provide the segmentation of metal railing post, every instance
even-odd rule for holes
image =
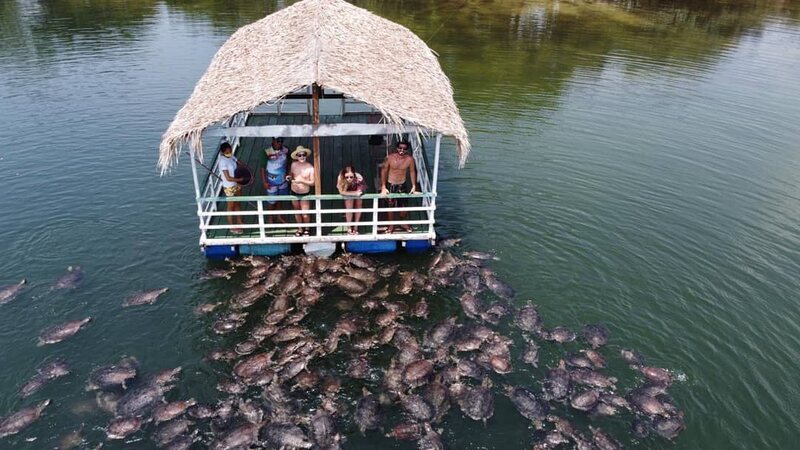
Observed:
[[[430,200],[431,209],[429,212],[429,218],[432,222],[429,226],[429,233],[434,233],[434,227],[436,206],[438,182],[438,176],[440,153],[440,148],[442,136],[442,133],[437,133],[435,144],[435,149],[433,173],[433,178],[431,186],[431,192],[434,196]]]
[[[266,232],[264,227],[263,202],[259,200],[257,203],[258,218],[259,230],[259,235],[263,240],[266,236]]]
[[[195,191],[197,208],[198,219],[200,224],[199,227],[201,230],[201,239],[204,240],[207,238],[206,232],[203,228],[203,209],[202,202],[200,199],[200,190],[199,181],[197,173],[197,169],[194,155],[192,155],[191,159],[190,157],[191,162],[193,181]]]
[[[373,209],[372,228],[372,235],[377,236],[378,232],[378,208],[379,200],[376,196],[376,198],[373,198],[373,204],[372,211]]]
[[[315,199],[315,205],[316,213],[315,211],[316,231],[316,236],[322,236],[322,222],[321,203],[321,199]]]

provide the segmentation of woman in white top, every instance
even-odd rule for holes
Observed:
[[[244,179],[235,177],[235,172],[240,162],[233,155],[232,147],[229,142],[225,142],[220,145],[219,150],[222,156],[218,163],[218,169],[224,192],[226,196],[231,197],[239,196],[241,193],[241,188],[238,183]],[[227,215],[227,221],[229,225],[243,225],[242,217],[238,215]],[[234,201],[227,202],[227,212],[241,211],[241,206],[240,202]],[[242,234],[243,230],[237,227],[230,229],[231,234]]]

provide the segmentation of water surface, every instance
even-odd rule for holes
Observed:
[[[800,403],[797,380],[800,340],[798,293],[800,198],[797,185],[800,102],[800,5],[795,1],[702,2],[400,1],[354,2],[413,30],[435,50],[452,83],[475,150],[464,170],[455,170],[455,156],[446,151],[440,181],[440,230],[463,237],[467,248],[496,251],[502,259],[491,266],[519,290],[518,301],[535,300],[548,323],[577,327],[586,322],[603,322],[612,330],[611,351],[630,345],[686,379],[671,389],[676,401],[686,412],[687,430],[673,443],[654,438],[631,443],[622,418],[608,427],[628,445],[645,448],[792,448]],[[0,200],[0,241],[6,257],[0,262],[0,285],[27,277],[32,285],[17,300],[0,308],[0,416],[46,396],[54,400],[44,419],[20,436],[0,440],[0,448],[51,448],[58,436],[84,423],[90,442],[99,442],[107,417],[80,409],[89,399],[82,386],[92,368],[133,354],[152,371],[182,364],[186,373],[175,394],[212,401],[222,368],[202,362],[202,355],[223,343],[191,311],[198,303],[227,297],[236,289],[231,283],[200,281],[196,275],[209,266],[196,245],[198,236],[188,160],[163,179],[155,169],[159,139],[220,46],[235,29],[291,2],[143,0],[8,1],[0,5],[0,171],[5,181]],[[532,430],[501,401],[486,430],[453,413],[444,436],[451,448],[528,448]],[[23,402],[15,393],[40,362],[57,356],[67,358],[76,372]],[[96,321],[77,337],[53,347],[35,347],[37,332],[52,323],[92,315]],[[118,305],[132,292],[164,285],[172,290],[150,309],[122,310]],[[82,265],[88,277],[75,291],[51,292],[48,287],[70,265]],[[357,448],[376,443],[353,436],[347,447]]]

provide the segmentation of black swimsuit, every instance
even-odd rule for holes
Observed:
[[[389,183],[389,193],[395,194],[400,193],[406,193],[406,187],[405,183],[401,184],[393,184]],[[393,198],[388,200],[389,205],[394,206],[403,207],[407,206],[408,202],[408,198]]]

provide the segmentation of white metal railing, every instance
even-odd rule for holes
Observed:
[[[365,194],[360,197],[364,203],[361,208],[346,209],[340,201],[353,198],[339,195],[275,196],[202,197],[198,199],[198,209],[200,217],[201,245],[212,245],[274,243],[385,240],[397,240],[398,234],[406,238],[434,239],[433,228],[432,210],[435,206],[429,200],[436,196],[431,193],[419,194]],[[313,201],[313,208],[306,210],[283,209],[270,211],[263,202],[275,202],[279,204],[287,204],[294,200]],[[399,207],[380,206],[380,201],[386,199],[422,199],[423,205]],[[423,218],[412,220],[408,219],[381,220],[380,214],[391,212],[395,213],[404,212],[423,212]],[[353,226],[369,229],[368,233],[350,234],[331,234],[332,228]],[[342,220],[331,215],[341,215],[349,212],[354,213],[371,214],[370,218],[358,222]],[[218,203],[237,202],[241,203],[241,211],[228,212],[209,205]],[[308,214],[313,218],[310,223],[298,223],[293,220],[295,215]],[[246,223],[241,225],[227,223],[227,216],[241,216]],[[301,226],[310,230],[309,236],[295,236],[294,232]],[[269,218],[281,216],[288,219],[287,223],[267,223]],[[424,227],[422,231],[407,232],[402,229],[406,226]],[[217,230],[225,230],[224,236],[210,236],[211,232]],[[241,228],[245,232],[240,235],[231,234],[230,229]],[[390,234],[383,233],[380,229],[391,226],[395,230]],[[284,230],[279,237],[268,234],[271,230]],[[337,206],[323,207],[321,202],[337,202]],[[215,217],[223,218],[217,224],[211,224]]]
[[[214,174],[218,174],[218,165],[219,159],[217,155],[212,166],[211,173],[207,174],[208,177],[203,190],[198,198],[198,214],[200,220],[201,240],[207,239],[205,226],[209,226],[211,218],[208,214],[217,210],[217,202],[200,202],[199,198],[204,197],[215,197],[221,190],[221,182]],[[250,115],[251,114],[247,111],[234,114],[226,124],[227,128],[245,126]],[[238,148],[240,141],[240,136],[225,136],[220,142],[226,141],[230,143],[235,153]],[[196,167],[192,170],[196,172]]]
[[[409,135],[412,148],[412,155],[415,161],[418,187],[422,192],[436,192],[432,188],[430,179],[423,154],[423,145],[418,133],[413,133]],[[423,205],[427,207],[427,214],[430,225],[428,231],[430,234],[434,234],[434,217],[436,207],[435,196],[425,197],[422,200]]]
[[[407,133],[412,145],[412,153],[417,169],[417,187],[423,194],[366,194],[360,197],[365,205],[360,209],[345,209],[340,202],[346,198],[340,195],[276,196],[252,196],[230,197],[221,196],[222,187],[220,179],[213,174],[218,173],[218,157],[213,162],[211,171],[201,189],[197,177],[194,157],[192,161],[198,214],[201,232],[200,245],[220,245],[239,244],[389,240],[405,239],[435,239],[436,185],[441,135],[437,135],[433,171],[433,180],[430,179],[423,155],[422,143],[419,130]],[[380,220],[381,213],[420,212],[423,218],[415,220]],[[380,205],[380,199],[397,199],[401,198],[414,199],[419,198],[420,206],[393,207]],[[281,216],[292,218],[299,214],[309,214],[313,219],[308,225],[290,221],[286,223],[267,223],[269,218]],[[330,234],[331,229],[350,226],[367,227],[370,231],[365,234]],[[343,221],[330,215],[359,212],[372,216],[366,220],[358,222]],[[250,114],[243,112],[233,116],[226,125],[233,130],[244,127]],[[313,201],[313,208],[306,210],[292,210],[288,203],[294,200]],[[241,211],[230,213],[217,206],[230,201],[242,203]],[[240,216],[251,219],[245,225],[229,225],[224,218],[228,216]],[[240,135],[232,132],[223,139],[231,143],[235,153],[239,148]],[[294,231],[301,226],[314,231],[308,236],[294,236]],[[287,209],[271,210],[265,205],[265,201],[287,205]],[[396,229],[392,234],[381,233],[381,228],[391,226]],[[245,231],[241,236],[230,233],[231,228],[240,228]],[[417,226],[413,233],[403,232],[406,225]],[[341,206],[323,207],[323,202],[337,202]],[[269,233],[280,228],[287,231],[278,236]],[[222,237],[213,231],[228,230]],[[222,219],[213,224],[215,217]],[[345,109],[343,100],[342,105],[343,113]]]

